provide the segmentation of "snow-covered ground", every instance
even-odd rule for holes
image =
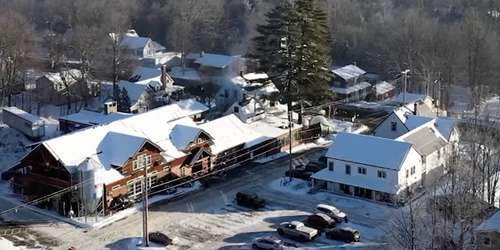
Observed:
[[[101,228],[119,220],[123,219],[142,210],[144,206],[143,207],[143,203],[139,202],[132,207],[118,212],[112,215],[102,218],[97,221],[92,222],[92,218],[89,219],[87,223],[91,227],[95,229]],[[182,196],[196,191],[202,188],[201,182],[195,181],[192,187],[188,187],[182,188],[184,187],[177,188],[177,192],[173,194],[169,194],[167,195],[163,194],[159,194],[152,197],[148,199],[148,205],[154,204],[158,202],[167,201],[170,199]],[[85,223],[84,218],[74,218],[83,223]]]

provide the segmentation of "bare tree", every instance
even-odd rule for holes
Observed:
[[[12,97],[16,92],[20,91],[24,88],[22,78],[24,60],[29,50],[31,41],[31,28],[25,17],[21,14],[8,9],[0,11],[0,30],[2,30],[2,36],[0,36],[0,93],[1,103],[3,104],[5,98],[7,98],[7,105],[12,106]]]

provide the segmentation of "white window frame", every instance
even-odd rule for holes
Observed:
[[[382,170],[378,170],[377,173],[378,178],[386,179],[387,174],[386,172]]]
[[[139,154],[133,162],[133,170],[135,171],[144,169],[145,165],[148,169],[149,168],[152,166],[152,159],[151,155],[147,154],[141,154],[140,156]]]
[[[366,175],[367,171],[368,170],[364,167],[358,167],[358,174],[365,175]]]

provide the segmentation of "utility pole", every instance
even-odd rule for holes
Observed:
[[[149,247],[148,225],[148,187],[149,189],[148,183],[148,179],[147,170],[148,166],[146,162],[144,164],[144,179],[142,183],[143,183],[143,211],[143,232],[144,242],[146,247]]]
[[[403,78],[403,103],[406,104],[406,100],[407,84],[408,74],[410,71],[411,70],[407,69],[402,72]]]
[[[292,152],[292,135],[293,117],[293,111],[291,110],[289,110],[289,115],[288,113],[289,119],[289,171],[290,183],[293,179],[292,168],[293,168],[292,163],[293,159]]]

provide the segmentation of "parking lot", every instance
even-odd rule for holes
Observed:
[[[372,249],[384,246],[384,227],[387,220],[396,210],[387,206],[326,193],[307,194],[307,182],[296,181],[284,187],[280,185],[281,179],[288,166],[287,159],[280,159],[272,162],[239,168],[235,175],[230,176],[223,182],[214,184],[207,188],[177,200],[155,204],[150,207],[149,222],[149,231],[161,231],[175,240],[167,249],[249,249],[254,238],[268,236],[280,237],[275,228],[282,222],[305,219],[318,203],[333,204],[349,215],[349,226],[360,231],[361,243],[349,244],[328,239],[323,235],[310,242],[295,242],[299,247],[310,248],[324,248],[351,247]],[[62,224],[55,227],[42,226],[35,229],[64,242],[56,248],[65,249],[71,246],[81,249],[130,249],[126,239],[142,237],[142,215],[138,213],[103,228],[87,231],[74,229]],[[266,200],[266,207],[256,210],[236,205],[235,194],[239,191],[251,192]],[[311,150],[305,157],[319,157],[323,150]]]

